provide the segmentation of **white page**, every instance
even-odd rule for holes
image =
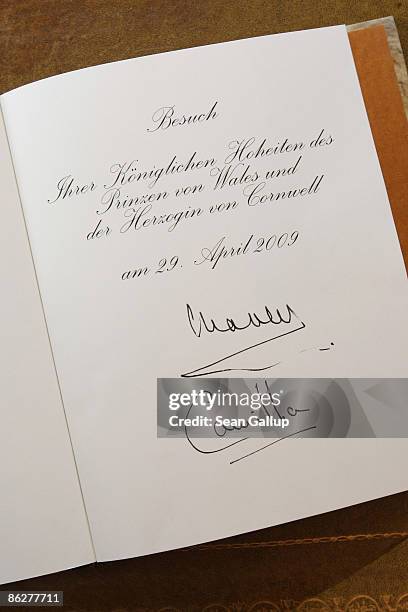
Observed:
[[[59,375],[98,558],[102,560],[143,554],[234,534],[322,512],[405,489],[408,485],[405,463],[408,444],[405,440],[291,440],[230,466],[235,453],[197,454],[185,440],[156,439],[156,377],[179,377],[271,336],[269,329],[251,327],[238,333],[202,333],[199,338],[192,332],[200,311],[222,324],[228,316],[244,322],[246,313],[291,306],[306,327],[222,364],[234,368],[257,368],[281,361],[264,375],[300,377],[390,377],[407,375],[407,292],[405,271],[345,29],[340,27],[258,38],[105,65],[49,79],[7,94],[2,100]],[[170,232],[169,223],[119,232],[130,219],[118,208],[102,214],[101,198],[113,180],[112,165],[134,163],[138,170],[168,166],[173,156],[185,164],[194,151],[198,160],[215,158],[220,166],[230,151],[227,143],[251,137],[274,145],[304,141],[301,159],[293,173],[266,181],[265,193],[311,186],[314,177],[325,176],[317,193],[249,207],[240,184],[216,191],[207,167],[162,176],[154,187],[138,179],[120,188],[120,199],[165,191],[171,195],[154,203],[148,216],[200,206],[204,211],[199,217],[182,221]],[[294,245],[255,253],[253,241],[249,254],[224,259],[213,270],[207,261],[199,265],[203,249],[210,249],[223,237],[229,246],[288,232],[292,239],[299,233]],[[251,160],[250,173],[294,167],[299,156],[296,150]],[[202,122],[157,129],[158,108],[175,105],[174,115],[210,113]],[[75,185],[96,185],[94,189],[55,201],[58,181],[72,175]],[[180,263],[171,272],[155,273],[160,259],[178,256]],[[202,183],[205,190],[189,197],[173,195],[178,187]],[[122,281],[124,271],[147,266],[152,270],[146,276]],[[209,205],[237,200],[235,210],[209,214]],[[308,146],[323,128],[335,141],[315,148]],[[98,222],[110,235],[86,240]],[[192,327],[187,318],[187,303],[194,313]],[[329,351],[303,349],[328,345]],[[232,375],[249,375],[238,369]]]
[[[0,583],[48,573],[91,562],[95,560],[59,390],[32,260],[3,121],[0,111],[0,180],[1,184],[3,231],[0,246],[1,289],[0,320],[1,421],[0,470],[1,501],[0,508]]]

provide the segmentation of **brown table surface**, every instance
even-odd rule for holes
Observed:
[[[65,590],[65,610],[122,611],[167,609],[221,611],[301,610],[360,611],[378,610],[397,611],[408,610],[408,493],[403,493],[353,507],[183,551],[175,551],[131,560],[89,566],[8,585],[13,590]],[[365,0],[331,1],[317,0],[269,1],[213,0],[209,1],[163,0],[0,0],[0,92],[37,79],[85,66],[173,49],[283,31],[343,23],[354,23],[394,14],[404,51],[408,53],[408,1]],[[408,254],[407,159],[407,130],[382,27],[354,33],[350,37],[370,120],[400,239],[406,259]]]

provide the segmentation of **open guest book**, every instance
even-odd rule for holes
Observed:
[[[345,28],[340,26],[230,42],[96,66],[27,85],[1,96],[0,169],[2,196],[1,350],[2,394],[0,576],[2,583],[94,562],[144,555],[212,540],[324,512],[407,489],[407,439],[290,439],[235,464],[222,453],[199,454],[183,439],[157,439],[156,386],[157,377],[206,376],[342,377],[407,377],[408,295],[404,264]],[[267,325],[246,324],[280,312],[282,320],[274,343]]]

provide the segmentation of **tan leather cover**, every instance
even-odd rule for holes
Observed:
[[[370,123],[390,201],[406,264],[408,268],[408,200],[407,196],[408,182],[408,125],[394,70],[393,62],[388,47],[386,35],[383,27],[379,26],[348,33],[350,40]]]

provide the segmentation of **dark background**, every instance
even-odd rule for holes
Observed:
[[[0,0],[0,93],[25,83],[66,71],[106,62],[181,48],[273,33],[345,23],[350,24],[391,15],[395,16],[405,56],[408,50],[408,0],[251,0],[46,0]]]
[[[119,611],[165,609],[221,611],[301,610],[362,611],[376,610],[401,611],[408,607],[408,572],[408,494],[404,493],[331,513],[222,541],[219,545],[208,545],[131,560],[90,566],[13,584],[9,588],[27,590],[65,590],[66,610]],[[278,32],[343,23],[349,24],[391,15],[395,16],[404,52],[408,53],[408,2],[358,0],[340,1],[305,0],[283,1],[249,1],[87,0],[0,0],[0,92],[51,75],[95,64],[180,48]],[[243,500],[250,508],[252,500]]]

